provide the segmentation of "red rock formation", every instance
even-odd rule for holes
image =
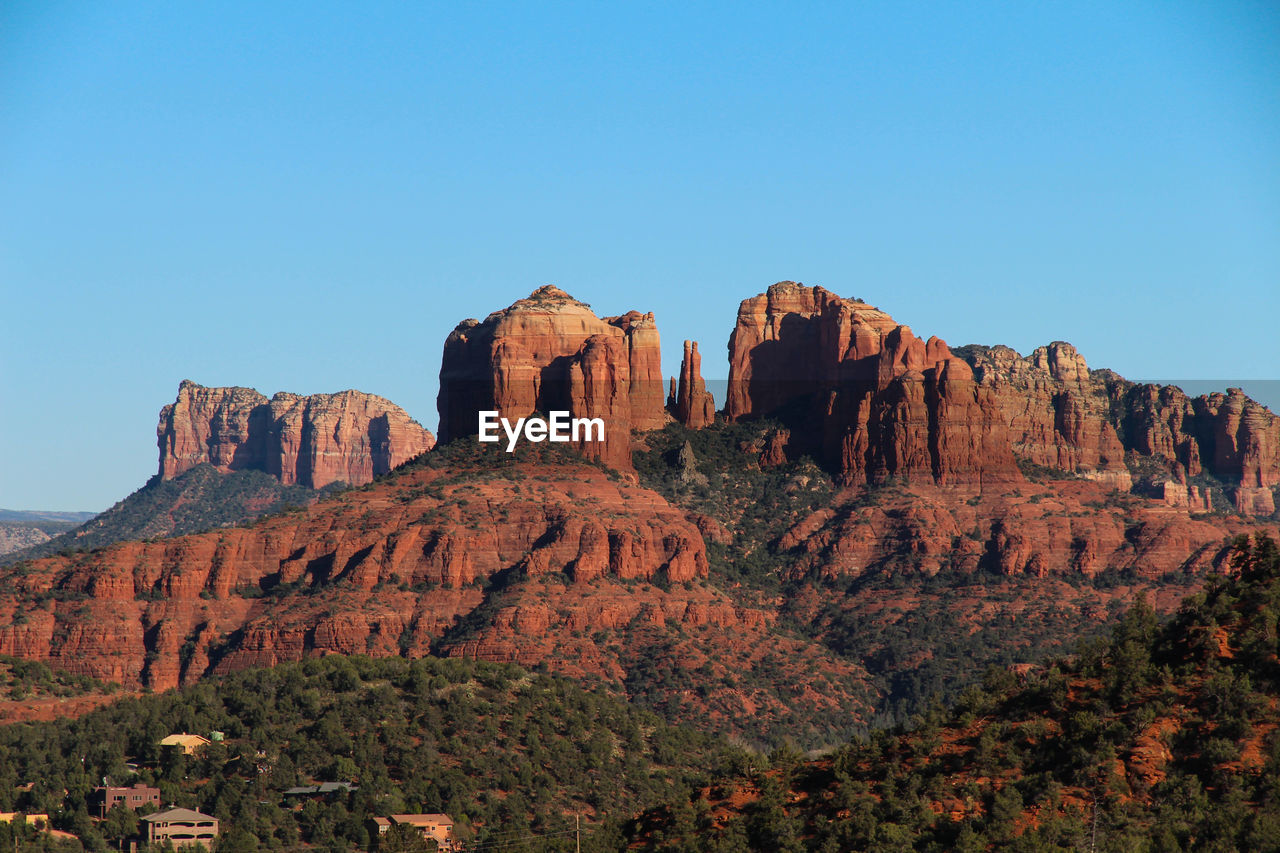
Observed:
[[[298,483],[315,489],[339,480],[359,486],[435,446],[433,436],[386,399],[356,391],[302,396],[280,392],[270,400],[248,388],[206,388],[185,380],[180,386],[176,402],[162,408],[157,433],[160,452],[159,475],[168,480],[204,462],[224,472],[249,469],[269,472],[287,485]]]
[[[671,392],[668,402],[668,407],[675,419],[686,426],[695,429],[702,428],[714,422],[714,401],[712,395],[706,391],[705,382],[701,374],[701,360],[697,342],[686,340],[678,385],[673,377]]]
[[[967,363],[951,354],[945,343],[936,337],[924,342],[879,309],[792,282],[780,282],[761,295],[742,302],[730,344],[730,378],[726,415],[733,420],[758,415],[781,415],[800,419],[803,430],[792,424],[791,434],[803,450],[817,450],[845,484],[878,483],[894,477],[968,486],[1021,481],[1001,420],[987,391],[976,384]]]
[[[506,309],[490,315],[483,323],[467,319],[451,333],[444,346],[438,402],[442,442],[477,434],[479,411],[496,411],[509,420],[552,411],[569,411],[572,417],[604,418],[605,442],[578,441],[577,446],[588,457],[597,458],[618,469],[631,471],[631,431],[658,428],[665,422],[659,340],[652,314],[633,312],[617,317],[598,318],[589,308],[553,286],[545,286]]]
[[[774,412],[789,403],[819,391],[839,379],[864,379],[877,375],[864,360],[878,353],[882,338],[898,326],[887,314],[856,300],[845,300],[820,287],[805,287],[794,282],[778,282],[765,293],[742,301],[729,344],[730,376],[725,412],[729,421]]]
[[[1280,420],[1266,408],[1245,396],[1240,389],[1231,388],[1226,395],[1214,394],[1196,400],[1196,415],[1208,421],[1209,469],[1219,477],[1239,483],[1235,495],[1236,510],[1242,514],[1271,515],[1276,511],[1273,488],[1280,483]]]
[[[1024,357],[1008,347],[965,346],[953,353],[937,338],[922,341],[882,311],[824,290],[785,281],[742,303],[730,342],[730,378],[726,414],[732,420],[764,415],[782,418],[790,429],[787,457],[810,452],[825,462],[845,485],[876,484],[894,478],[956,486],[988,486],[1022,481],[1015,459],[1070,473],[1124,492],[1135,487],[1125,455],[1144,473],[1143,492],[1164,498],[1164,481],[1173,482],[1166,502],[1189,511],[1202,511],[1214,502],[1204,485],[1188,482],[1203,472],[1225,483],[1228,497],[1241,514],[1263,516],[1275,514],[1275,495],[1280,485],[1280,419],[1236,390],[1190,400],[1177,388],[1135,385],[1108,371],[1092,371],[1072,345],[1057,341]],[[768,460],[783,458],[779,448],[771,447]]]
[[[985,566],[1007,575],[1060,576],[1093,576],[1108,569],[1130,572],[1135,578],[1160,579],[1223,568],[1231,536],[1252,531],[1257,524],[1239,519],[1188,519],[1185,491],[1180,513],[1161,502],[1113,492],[1104,484],[1074,479],[1027,484],[1001,493],[986,492],[972,500],[957,500],[955,493],[929,485],[914,486],[874,502],[851,501],[818,511],[799,521],[780,541],[779,548],[798,555],[790,571],[793,578],[836,578],[876,572],[934,575],[940,572],[973,572]]]
[[[269,429],[269,400],[255,390],[241,387],[207,388],[185,379],[180,385],[176,401],[162,408],[157,429],[159,449],[159,473],[163,479],[170,479],[202,463],[208,463],[220,470],[266,470],[265,436]]]
[[[1055,342],[1023,358],[1009,347],[965,347],[959,351],[970,360],[979,384],[990,390],[1006,425],[1013,452],[1031,463],[1070,472],[1127,491],[1133,483],[1124,461],[1125,450],[1110,420],[1110,406],[1105,378],[1093,377],[1083,357],[1069,343]]]
[[[463,655],[549,667],[555,672],[624,690],[639,662],[660,659],[668,666],[697,672],[707,686],[696,695],[670,690],[670,707],[687,706],[682,713],[742,731],[754,711],[765,720],[847,718],[865,711],[866,671],[813,643],[773,631],[777,611],[738,602],[706,583],[708,565],[701,529],[724,542],[730,534],[710,518],[692,518],[657,495],[586,463],[544,462],[525,454],[514,466],[503,464],[454,465],[434,461],[409,467],[362,490],[342,493],[290,514],[261,519],[253,525],[158,541],[125,543],[89,553],[37,561],[19,569],[0,569],[0,653],[42,660],[63,669],[159,690],[191,682],[205,675],[335,652],[380,655]],[[778,683],[735,683],[734,677],[758,670],[778,673]],[[830,678],[831,690],[796,694],[786,685]]]
[[[531,577],[562,573],[581,583],[601,579],[684,582],[706,578],[708,565],[700,529],[653,492],[613,480],[591,465],[526,464],[518,480],[503,476],[449,482],[449,473],[421,467],[382,483],[374,492],[349,492],[294,513],[264,519],[251,526],[155,541],[125,543],[75,557],[44,559],[0,582],[10,592],[0,597],[0,652],[44,659],[74,671],[162,689],[205,672],[211,647],[221,669],[296,659],[313,650],[399,652],[402,634],[425,649],[485,597],[475,582],[507,570]],[[89,599],[83,606],[31,611],[28,596],[55,589]],[[316,623],[317,606],[302,593],[309,589],[331,591],[325,618]],[[204,657],[184,661],[180,648],[193,642]]]
[[[1165,480],[1160,485],[1159,495],[1167,506],[1184,509],[1189,513],[1204,513],[1213,511],[1213,507],[1210,493],[1197,486],[1180,483],[1170,480]]]

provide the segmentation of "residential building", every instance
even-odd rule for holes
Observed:
[[[378,837],[384,835],[394,826],[406,826],[417,830],[426,838],[435,840],[440,851],[453,851],[457,849],[453,833],[454,823],[446,814],[394,814],[385,818],[377,816],[371,820]]]
[[[95,788],[91,794],[89,800],[93,812],[99,816],[105,818],[110,809],[118,804],[130,809],[137,809],[147,804],[160,805],[160,789],[138,783],[130,787],[118,787],[106,786]]]
[[[169,734],[158,743],[162,748],[167,747],[180,748],[186,755],[191,755],[210,744],[210,740],[200,735],[185,733]]]
[[[144,816],[141,820],[145,824],[144,837],[148,844],[158,845],[168,841],[176,847],[199,845],[209,848],[218,835],[219,823],[217,818],[184,808],[172,808],[167,810]]]
[[[21,812],[0,812],[0,823],[12,823],[21,816],[22,821],[39,829],[43,829],[49,827],[49,819],[47,814],[24,814]]]

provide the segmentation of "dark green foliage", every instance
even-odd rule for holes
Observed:
[[[1074,638],[1088,637],[1106,631],[1085,607],[1069,607],[1067,602],[1038,609],[1033,619],[1013,613],[977,620],[956,602],[966,596],[991,596],[998,583],[1003,597],[1034,600],[1042,594],[1043,581],[1036,578],[994,578],[981,573],[974,575],[940,573],[937,577],[912,580],[913,605],[892,619],[878,613],[869,615],[844,603],[861,595],[891,595],[897,580],[876,578],[851,582],[842,590],[834,585],[824,607],[808,622],[821,628],[821,639],[838,654],[862,662],[881,694],[873,724],[874,728],[904,724],[923,710],[934,697],[952,700],[990,668],[1037,662],[1068,647]]]
[[[736,424],[719,423],[704,429],[692,430],[673,424],[645,436],[649,450],[634,454],[634,463],[643,485],[660,493],[673,503],[710,516],[735,532],[730,546],[709,544],[708,554],[713,581],[769,590],[778,589],[782,582],[782,570],[793,562],[792,556],[776,551],[775,542],[788,528],[817,509],[830,503],[835,488],[829,475],[806,458],[774,467],[761,468],[749,450],[779,425],[768,420]],[[694,471],[686,471],[678,456],[686,441],[694,456]]]
[[[796,826],[804,850],[974,850],[1223,851],[1280,849],[1280,547],[1260,534],[1235,541],[1231,577],[1215,576],[1162,627],[1145,601],[1135,603],[1105,639],[1086,642],[1072,661],[1055,663],[1024,683],[1006,670],[993,670],[981,685],[966,690],[949,712],[936,707],[917,720],[913,731],[879,732],[836,753],[829,761],[804,765],[790,775],[780,800],[776,789],[787,776],[757,782],[759,796],[710,837],[682,838],[689,850],[718,850],[721,838],[736,834],[749,840],[739,850],[786,850]],[[655,821],[641,821],[630,828],[635,838],[649,840]],[[711,790],[732,789],[746,780],[720,780]],[[954,822],[948,814],[957,808],[966,816]]]
[[[403,812],[444,812],[455,818],[461,834],[482,842],[497,833],[541,834],[566,832],[577,813],[598,837],[586,850],[617,833],[600,826],[606,817],[623,818],[677,790],[703,785],[708,774],[743,765],[743,753],[710,736],[665,725],[655,716],[549,676],[529,674],[517,667],[458,660],[329,656],[267,670],[250,670],[177,692],[120,701],[76,720],[0,727],[0,811],[50,812],[58,827],[78,832],[90,847],[127,829],[130,815],[114,813],[96,828],[87,820],[86,803],[90,790],[106,775],[117,785],[141,781],[160,786],[164,800],[214,814],[224,821],[226,850],[278,849],[301,841],[328,850],[366,849],[368,817]],[[318,780],[353,781],[359,791],[329,800],[311,800],[292,811],[281,794],[285,788]],[[227,739],[192,757],[155,746],[160,738],[174,731],[203,732],[224,731]],[[533,845],[530,850],[563,850],[564,835]],[[141,765],[136,775],[125,765],[126,759]],[[17,786],[34,781],[30,792]]]
[[[1054,467],[1041,465],[1025,457],[1017,456],[1016,461],[1018,468],[1025,478],[1034,483],[1043,483],[1048,481],[1078,479],[1077,474]]]
[[[41,662],[22,659],[6,655],[0,655],[0,696],[14,700],[23,700],[34,697],[52,696],[62,698],[82,695],[99,690],[114,689],[115,685],[110,687],[89,676],[72,674],[61,670],[54,671]]]

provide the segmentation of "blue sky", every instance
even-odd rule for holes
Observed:
[[[857,296],[950,343],[1006,343],[1024,352],[1056,338],[1074,342],[1091,362],[1133,377],[1280,379],[1280,6],[1236,2],[679,4],[531,3],[214,4],[13,2],[0,8],[0,507],[69,510],[105,508],[155,472],[155,417],[183,380],[309,393],[354,387],[392,399],[433,430],[441,343],[458,320],[499,309],[544,283],[555,283],[605,313],[656,311],[668,374],[675,371],[683,338],[700,340],[707,376],[726,375],[724,350],[738,301],[786,278]]]

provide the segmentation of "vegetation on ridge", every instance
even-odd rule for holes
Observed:
[[[932,707],[907,732],[881,732],[820,761],[785,765],[771,771],[722,778],[693,799],[680,799],[631,826],[632,837],[648,848],[666,851],[900,851],[1057,850],[1140,851],[1280,849],[1280,573],[1280,550],[1270,538],[1260,535],[1237,539],[1230,578],[1215,576],[1163,626],[1145,601],[1133,605],[1108,638],[1085,643],[1074,658],[1055,662],[1020,679],[1007,670],[991,670],[983,684],[967,690],[953,708]]]

